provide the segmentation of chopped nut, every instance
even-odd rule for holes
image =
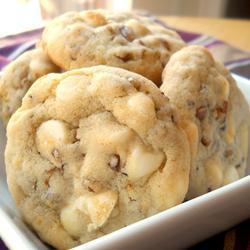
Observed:
[[[172,113],[171,115],[171,119],[173,123],[176,123],[176,120],[174,115]]]
[[[162,44],[166,49],[170,51],[171,48],[170,47],[169,43],[165,40],[161,40]]]
[[[133,60],[134,59],[132,54],[130,53],[126,53],[123,55],[117,55],[115,56],[124,62],[128,62],[126,61]]]
[[[92,188],[88,186],[89,187],[87,187],[89,192],[95,192]]]
[[[45,179],[44,183],[47,187],[51,186],[49,184],[49,178],[47,178],[48,179]]]
[[[241,167],[241,163],[238,164],[234,167],[239,168]]]
[[[145,43],[141,40],[138,41],[140,45],[145,46]]]
[[[33,183],[32,188],[33,189],[36,191],[37,189],[37,180]]]
[[[77,59],[77,55],[73,55],[72,52],[70,55],[70,59],[74,61]]]
[[[225,131],[226,127],[226,124],[225,124],[221,127],[219,128],[223,131]]]
[[[129,29],[127,28],[129,27],[123,26],[119,28],[119,31],[124,38],[129,41],[132,41],[133,39],[133,38]]]
[[[228,149],[224,152],[224,156],[227,158],[233,155],[233,150],[232,149]]]
[[[224,101],[222,107],[221,108],[221,112],[226,113],[228,109],[228,102],[226,101]]]
[[[205,136],[202,136],[201,141],[202,144],[207,147],[208,146],[209,146],[211,142],[210,139]]]
[[[116,154],[115,154],[111,155],[111,156],[110,160],[108,164],[112,170],[117,171],[121,170],[120,169],[120,156]]]
[[[109,31],[111,35],[114,35],[115,33],[114,29],[110,26],[107,26],[107,30]]]
[[[158,169],[160,173],[162,173],[165,166],[167,160],[165,155],[164,154],[164,159]]]
[[[228,102],[226,101],[224,101],[222,105],[223,106],[217,106],[214,113],[215,118],[218,119],[225,115],[227,113],[228,107]]]
[[[53,149],[51,153],[54,158],[58,160],[60,158],[60,154],[58,149]]]
[[[191,108],[195,106],[195,102],[192,100],[187,100],[186,102],[188,107]]]
[[[136,201],[137,200],[130,197],[129,198],[129,199],[132,203],[132,201]]]
[[[202,106],[203,107],[199,107],[196,111],[196,116],[200,121],[204,120],[205,116],[206,118],[207,111],[206,107]]]
[[[65,174],[64,173],[64,168],[66,164],[62,164],[60,169],[59,170],[61,175]]]

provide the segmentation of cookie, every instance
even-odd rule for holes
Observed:
[[[51,62],[47,55],[43,52],[41,48],[37,48],[26,52],[19,57],[8,65],[6,67],[3,71],[0,80],[0,114],[5,126],[11,116],[21,104],[22,99],[25,94],[34,81],[40,77],[51,72],[58,72],[59,68]]]
[[[175,112],[168,100],[151,81],[135,73],[122,69],[106,66],[96,66],[66,72],[61,74],[49,74],[35,82],[24,97],[22,105],[9,121],[7,129],[7,145],[5,154],[9,189],[26,222],[36,231],[44,241],[59,249],[67,249],[113,231],[117,229],[166,209],[182,202],[188,189],[190,162],[189,144],[185,134],[176,124]]]
[[[123,68],[141,74],[159,85],[161,82],[161,74],[165,65],[171,54],[183,47],[185,45],[183,41],[176,32],[163,27],[147,17],[142,17],[132,13],[124,12],[113,12],[105,10],[90,10],[79,12],[70,12],[56,18],[45,28],[42,37],[42,43],[44,48],[55,63],[65,70],[98,65],[108,65]]]
[[[192,198],[210,191],[243,177],[245,173],[247,156],[249,119],[249,108],[246,101],[229,72],[219,63],[215,61],[208,50],[199,46],[190,46],[181,50],[172,56],[163,73],[163,84],[160,89],[169,97],[171,102],[176,105],[180,116],[181,125],[186,132],[190,142],[192,153],[192,162],[189,191],[187,197]]]

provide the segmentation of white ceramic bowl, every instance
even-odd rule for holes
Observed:
[[[73,250],[84,250],[89,249],[93,250],[144,249],[174,249],[185,248],[228,228],[250,217],[250,177],[249,175],[233,183],[201,196],[131,225],[77,247]],[[35,234],[22,222],[9,193],[6,182],[4,162],[5,132],[2,126],[0,126],[0,226],[0,236],[5,242],[8,247],[13,250],[18,250],[22,249],[29,250],[41,250],[49,248],[39,240]],[[236,75],[233,76],[250,104],[250,81]],[[249,163],[248,165],[248,174],[249,172]]]

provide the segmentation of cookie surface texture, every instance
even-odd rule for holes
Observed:
[[[21,104],[22,99],[25,94],[29,88],[35,80],[44,75],[53,72],[58,72],[59,68],[54,64],[51,61],[41,48],[37,48],[26,52],[12,62],[8,65],[4,69],[0,78],[0,111],[2,119],[5,125],[6,125],[10,117],[16,110]]]
[[[176,32],[163,27],[148,17],[143,17],[132,13],[122,12],[112,12],[105,10],[91,10],[80,12],[69,12],[53,20],[45,29],[42,38],[44,48],[55,63],[65,70],[98,65],[107,65],[119,67],[141,74],[159,85],[161,82],[161,74],[164,67],[171,54],[183,47],[185,44]]]
[[[249,111],[249,107],[244,97],[238,88],[235,81],[227,70],[219,63],[215,61],[208,50],[199,46],[191,46],[183,49],[172,56],[163,73],[163,84],[160,89],[169,97],[171,102],[177,106],[178,111],[182,125],[188,136],[191,145],[192,155],[192,163],[188,199],[205,193],[232,182],[244,176],[246,168],[248,145]]]
[[[137,74],[122,69],[105,66],[97,66],[67,72],[60,74],[51,74],[39,79],[29,90],[23,100],[21,108],[11,117],[7,129],[7,140],[6,156],[7,176],[9,188],[26,222],[34,228],[41,238],[56,248],[65,249],[88,241],[183,202],[188,187],[190,160],[189,144],[185,134],[175,123],[175,113],[168,100],[151,81]]]

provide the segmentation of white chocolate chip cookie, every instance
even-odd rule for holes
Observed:
[[[50,74],[36,81],[25,96],[21,107],[10,119],[7,129],[8,140],[5,154],[9,189],[26,222],[35,230],[44,241],[59,249],[69,248],[88,241],[183,202],[188,188],[190,161],[189,144],[185,134],[175,123],[175,113],[168,100],[151,81],[137,74],[122,69],[105,66],[97,66],[67,72],[60,74]]]
[[[166,63],[171,55],[185,45],[183,41],[176,32],[163,27],[149,18],[126,12],[113,12],[105,10],[90,10],[79,12],[70,12],[56,18],[45,28],[42,38],[43,47],[55,63],[65,70],[98,65],[107,65],[119,67],[141,74],[159,85],[161,82],[161,74]]]
[[[3,71],[0,80],[0,114],[4,123],[6,125],[8,121],[11,116],[21,104],[22,99],[25,94],[34,81],[40,77],[46,74],[53,72],[58,72],[59,68],[54,64],[50,60],[47,55],[43,52],[41,48],[37,48],[24,53],[19,57],[8,65]]]
[[[207,49],[199,46],[190,46],[181,50],[172,56],[163,73],[163,84],[160,89],[170,98],[170,102],[176,105],[180,116],[180,121],[190,141],[192,156],[192,162],[189,191],[187,197],[190,198],[203,194],[236,180],[244,176],[246,167],[248,142],[249,114],[249,108],[245,99],[230,74],[222,65],[215,61]]]

